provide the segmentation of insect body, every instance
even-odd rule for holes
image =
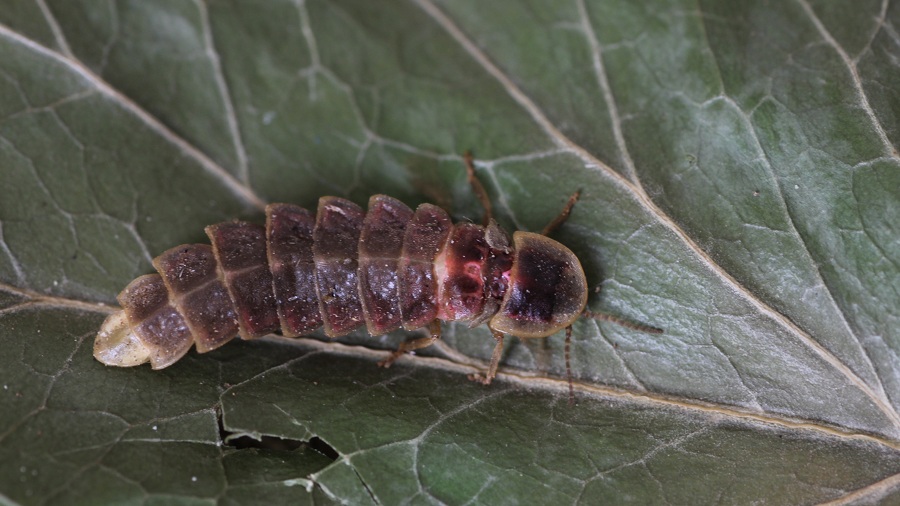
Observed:
[[[392,197],[377,194],[370,199],[367,212],[350,201],[335,197],[320,198],[316,214],[290,204],[271,204],[266,209],[266,227],[237,221],[206,227],[211,243],[176,246],[153,260],[157,273],[136,278],[117,297],[123,309],[107,317],[94,343],[94,356],[106,365],[133,366],[149,362],[154,370],[164,368],[179,360],[194,345],[200,354],[218,348],[237,335],[247,340],[278,331],[289,337],[304,335],[322,327],[329,337],[339,337],[365,324],[370,334],[379,335],[401,328],[409,330],[428,327],[431,336],[403,343],[382,365],[387,366],[401,354],[430,345],[440,337],[440,321],[463,320],[474,326],[486,322],[497,340],[489,372],[472,378],[489,384],[495,375],[505,333],[524,338],[543,338],[565,328],[569,339],[573,322],[583,315],[611,319],[585,312],[587,285],[579,260],[569,249],[544,235],[518,231],[511,238],[487,215],[485,225],[454,223],[441,208],[425,203],[414,211]],[[487,200],[469,165],[470,178],[481,200]],[[568,213],[577,195],[551,227],[555,227]],[[625,324],[648,332],[656,329]]]

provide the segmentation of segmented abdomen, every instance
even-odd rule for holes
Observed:
[[[133,332],[150,352],[150,363],[155,370],[173,364],[195,344],[199,353],[218,348],[239,333],[246,340],[278,331],[292,337],[306,334],[322,326],[329,337],[341,336],[364,324],[373,336],[401,328],[417,329],[436,319],[482,322],[495,314],[504,295],[513,258],[508,236],[493,223],[487,228],[467,223],[453,225],[445,210],[425,203],[414,211],[392,197],[377,195],[370,198],[368,212],[348,200],[335,197],[321,197],[316,214],[290,204],[272,204],[266,208],[266,227],[243,222],[222,223],[205,228],[213,245],[183,245],[168,250],[153,261],[158,273],[137,278],[117,296]]]

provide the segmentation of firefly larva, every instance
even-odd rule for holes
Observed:
[[[485,224],[453,223],[444,209],[425,203],[412,210],[396,199],[381,194],[370,198],[367,212],[353,202],[337,197],[321,197],[316,214],[291,204],[272,204],[266,207],[266,227],[239,221],[221,223],[205,228],[212,244],[177,245],[152,260],[158,273],[141,276],[128,285],[117,297],[123,309],[107,317],[95,341],[94,356],[106,365],[133,366],[149,362],[154,370],[164,368],[179,360],[194,345],[200,354],[216,349],[238,335],[247,340],[276,332],[293,338],[323,327],[326,335],[335,338],[364,325],[372,336],[402,328],[410,330],[428,327],[430,336],[405,342],[380,365],[388,366],[401,354],[434,344],[441,334],[440,321],[467,321],[472,327],[486,322],[497,341],[488,372],[471,377],[488,385],[496,375],[505,335],[543,339],[565,328],[567,351],[573,322],[582,316],[613,321],[647,333],[661,331],[585,310],[588,290],[582,266],[570,249],[545,236],[564,221],[579,195],[573,195],[564,211],[540,234],[516,230],[511,239],[490,216],[490,206],[468,158],[469,179],[486,208]]]

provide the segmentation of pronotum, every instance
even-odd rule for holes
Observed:
[[[567,373],[571,390],[568,353],[573,322],[582,316],[611,321],[636,330],[655,333],[663,331],[586,310],[588,286],[580,262],[568,248],[546,236],[566,220],[579,195],[574,194],[558,217],[539,234],[516,230],[511,239],[491,217],[491,205],[467,155],[466,164],[469,180],[485,211],[484,224],[453,223],[447,213],[436,205],[422,204],[413,211],[398,200],[380,194],[370,198],[367,212],[355,204],[339,197],[321,197],[315,214],[291,204],[272,204],[266,207],[266,226],[237,221],[214,224],[205,229],[212,243],[175,246],[152,260],[157,272],[136,278],[117,296],[122,309],[107,317],[94,342],[94,357],[107,365],[129,367],[149,362],[153,369],[163,369],[183,357],[193,344],[199,354],[214,350],[238,335],[247,340],[275,332],[294,338],[321,328],[331,338],[342,336],[364,324],[371,335],[380,335],[401,328],[412,330],[427,327],[430,336],[405,342],[379,365],[388,366],[402,354],[431,345],[441,336],[441,321],[463,320],[474,326],[486,323],[497,340],[488,372],[469,377],[488,385],[496,375],[505,334],[523,338],[545,338],[565,328]]]

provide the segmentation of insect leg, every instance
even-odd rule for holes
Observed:
[[[468,379],[481,383],[488,386],[496,376],[500,359],[503,351],[504,335],[502,332],[493,331],[493,336],[497,342],[493,351],[491,362],[488,372],[486,374],[476,373],[468,375]]]
[[[468,150],[464,155],[464,161],[466,168],[468,181],[472,187],[473,191],[483,206],[485,213],[483,219],[483,226],[488,226],[492,218],[492,206],[485,189],[480,180],[476,177],[473,156]]]
[[[547,236],[553,232],[566,221],[570,214],[573,207],[580,197],[580,190],[578,190],[569,198],[563,209],[556,218],[549,223],[541,232],[541,234]]]
[[[400,344],[399,348],[395,351],[385,360],[378,362],[378,366],[389,368],[393,362],[405,353],[430,346],[440,339],[441,335],[441,328],[440,321],[436,319],[431,322],[428,327],[429,331],[429,337],[420,338],[410,341],[406,341]]]

